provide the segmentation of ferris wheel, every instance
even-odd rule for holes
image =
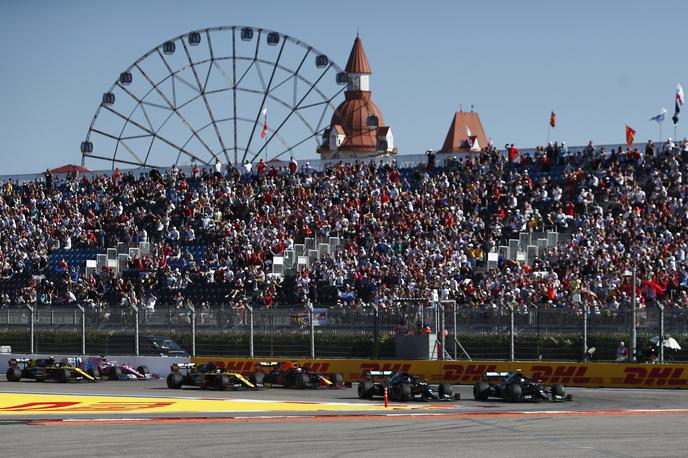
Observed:
[[[320,145],[323,130],[327,128],[340,96],[346,88],[348,75],[326,55],[301,40],[274,31],[244,26],[224,26],[195,31],[171,39],[150,50],[120,74],[114,84],[103,95],[81,147],[82,165],[96,160],[109,162],[112,169],[118,164],[145,167],[166,167],[194,162],[210,166],[218,162],[237,164],[260,159],[285,159],[311,156]]]

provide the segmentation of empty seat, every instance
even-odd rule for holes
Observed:
[[[282,256],[274,256],[273,259],[272,268],[272,272],[281,274],[283,273],[284,261],[284,257]]]

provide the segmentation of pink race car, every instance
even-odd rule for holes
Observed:
[[[116,361],[109,360],[103,356],[98,357],[91,357],[85,362],[84,367],[87,373],[95,378],[105,378],[110,381],[125,380],[140,380],[151,379],[151,375],[147,366],[139,366],[135,369],[131,366],[127,364],[120,364]]]

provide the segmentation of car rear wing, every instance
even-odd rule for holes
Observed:
[[[260,367],[275,367],[279,366],[280,362],[273,361],[275,362],[259,362],[255,364],[255,366]]]
[[[82,361],[83,361],[81,357],[66,357],[61,360],[61,363],[75,367],[77,367],[81,365]]]
[[[29,358],[13,358],[8,361],[9,366],[11,367],[15,367],[19,364],[21,364],[26,365],[30,363],[31,359]]]
[[[173,363],[170,367],[171,372],[179,372],[180,369],[190,370],[196,366],[196,364],[192,362],[188,363]]]
[[[371,370],[366,373],[368,376],[373,377],[389,377],[393,375],[395,371],[387,370]]]
[[[507,372],[486,372],[484,375],[484,377],[489,378],[493,378],[506,377],[511,373]]]

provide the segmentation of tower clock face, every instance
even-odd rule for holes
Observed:
[[[352,89],[355,90],[359,90],[360,88],[360,79],[359,77],[356,77],[352,78]]]

